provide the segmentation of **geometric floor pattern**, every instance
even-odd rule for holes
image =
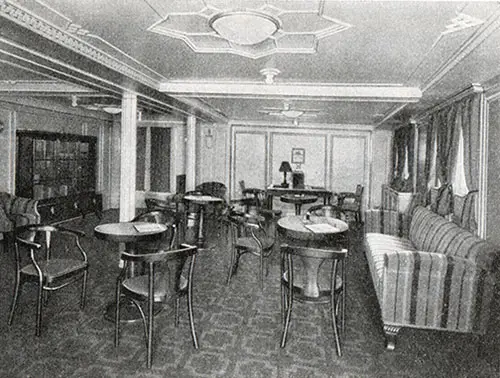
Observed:
[[[257,259],[243,255],[238,272],[228,287],[225,283],[229,255],[224,234],[209,232],[209,248],[200,252],[195,271],[194,291],[195,321],[201,347],[196,351],[192,346],[185,302],[181,306],[179,327],[174,326],[172,308],[166,307],[156,316],[153,365],[151,370],[146,369],[146,350],[141,324],[125,324],[122,328],[120,348],[113,347],[113,324],[102,317],[106,306],[113,299],[117,268],[117,247],[114,243],[95,239],[92,229],[98,224],[117,220],[117,211],[106,211],[102,220],[92,215],[69,222],[66,226],[83,230],[88,234],[82,241],[89,256],[91,274],[88,287],[86,308],[80,312],[78,302],[78,287],[68,287],[50,296],[44,314],[41,337],[35,337],[35,291],[27,284],[23,290],[13,325],[9,328],[7,321],[13,282],[12,259],[6,251],[0,252],[0,377],[266,377],[301,378],[348,377],[499,377],[498,352],[492,353],[498,342],[486,346],[475,336],[440,332],[401,330],[395,351],[386,351],[374,292],[371,284],[361,243],[362,235],[355,235],[347,266],[347,316],[342,358],[336,355],[327,308],[297,303],[294,308],[287,345],[283,350],[279,345],[281,333],[278,253],[273,255],[263,291],[258,287]]]

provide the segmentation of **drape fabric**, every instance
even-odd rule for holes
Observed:
[[[413,127],[409,126],[407,127],[402,127],[396,130],[395,129],[393,140],[393,158],[392,160],[393,164],[392,169],[393,174],[391,183],[391,187],[398,191],[405,192],[411,192],[413,188],[414,144],[414,131]]]
[[[426,155],[424,169],[424,178],[428,184],[427,190],[437,185],[442,186],[457,182],[456,172],[461,172],[457,168],[457,164],[463,164],[463,171],[465,175],[465,181],[469,192],[477,192],[479,184],[480,133],[480,121],[479,117],[480,101],[480,94],[472,94],[432,113],[427,120]],[[463,134],[463,161],[457,161],[460,139],[460,134]],[[467,207],[469,212],[474,212],[475,206],[475,196],[470,196]],[[470,214],[466,217],[468,225],[475,224],[475,215]],[[471,198],[474,203],[470,202]]]

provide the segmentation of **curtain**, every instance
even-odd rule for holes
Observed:
[[[479,108],[480,94],[475,94],[462,101],[463,106],[462,109],[461,120],[464,143],[464,167],[466,183],[469,191],[474,191],[478,190],[479,180],[479,169],[480,133],[480,129]]]
[[[456,159],[456,155],[458,148],[458,137],[456,117],[457,117],[457,104],[453,104],[438,112],[437,117],[437,174],[439,179],[442,184],[450,183],[451,181],[454,168],[454,163]]]
[[[425,173],[429,188],[435,186],[437,181],[443,186],[449,184],[455,185],[465,182],[464,192],[477,193],[479,181],[480,135],[480,121],[479,117],[480,105],[480,94],[474,94],[441,109],[430,115],[428,119],[428,133],[426,143],[426,152]],[[476,195],[467,196],[467,204],[461,214],[462,226],[473,230],[475,226],[475,203]],[[436,150],[436,177],[433,177],[433,150]],[[463,141],[462,145],[463,151],[458,156],[461,136]]]
[[[414,132],[412,127],[402,127],[394,131],[393,144],[393,156],[392,160],[393,166],[393,175],[391,183],[392,188],[398,191],[407,192],[411,192],[413,184],[414,148],[414,143],[413,139]]]

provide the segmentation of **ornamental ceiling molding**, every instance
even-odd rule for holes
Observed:
[[[312,54],[316,53],[319,40],[344,31],[353,26],[324,14],[324,0],[304,2],[292,1],[254,1],[249,3],[251,7],[240,9],[223,8],[220,1],[208,0],[202,2],[190,1],[172,5],[174,11],[168,12],[160,5],[152,1],[150,5],[162,18],[149,27],[149,31],[155,33],[182,40],[196,53],[230,53],[253,59],[257,59],[276,53],[299,54]],[[263,19],[277,26],[275,31],[261,42],[254,44],[242,44],[234,43],[226,39],[217,32],[215,22],[227,16],[235,15],[247,13],[252,17]],[[234,27],[233,31],[237,32],[240,25],[229,25]],[[243,24],[243,28],[252,29],[251,25]],[[231,4],[227,1],[224,5]]]
[[[11,0],[0,0],[0,15],[5,18],[50,40],[90,59],[150,87],[157,89],[160,82],[166,78],[155,72],[97,36],[90,33],[46,5],[42,3],[37,2],[47,14],[43,18]],[[95,43],[100,43],[102,47],[112,50],[107,52],[82,39],[83,38],[89,38]],[[120,60],[110,54],[117,53],[120,55]]]

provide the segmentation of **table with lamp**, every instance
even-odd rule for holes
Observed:
[[[283,161],[280,166],[279,171],[283,173],[283,182],[280,184],[270,186],[266,189],[267,203],[270,209],[272,209],[274,196],[293,195],[313,196],[322,197],[324,201],[324,204],[328,204],[331,200],[332,192],[323,187],[309,186],[305,185],[302,187],[290,188],[287,179],[287,173],[292,172],[292,167],[288,161]]]

